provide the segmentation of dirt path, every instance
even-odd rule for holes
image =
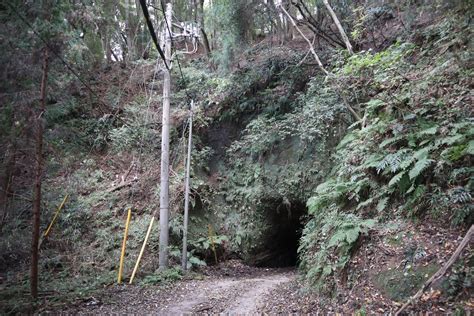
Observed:
[[[271,293],[291,283],[296,280],[296,271],[292,269],[270,269],[249,267],[237,262],[231,261],[218,267],[206,269],[202,274],[167,285],[150,286],[130,285],[113,286],[95,296],[60,310],[61,313],[85,314],[129,314],[192,315],[223,313],[227,315],[250,315],[259,313],[262,307],[271,302]],[[42,312],[46,313],[50,312],[55,313],[59,311],[45,308]]]
[[[253,314],[258,312],[257,308],[261,303],[262,297],[280,285],[291,281],[295,279],[295,273],[286,271],[257,277],[229,279],[230,278],[218,279],[210,279],[197,282],[191,282],[184,284],[179,290],[181,293],[179,300],[174,300],[159,309],[158,313],[162,315],[178,315],[200,313],[222,313],[234,315]]]

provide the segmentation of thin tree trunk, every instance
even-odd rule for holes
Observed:
[[[135,0],[135,5],[136,9],[135,14],[135,23],[136,23],[134,27],[134,37],[135,41],[134,41],[136,57],[138,58],[142,58],[143,56],[146,44],[143,40],[144,36],[145,33],[146,35],[146,27],[144,28],[141,27],[141,23],[139,17],[141,13],[141,7],[139,1],[140,0]]]
[[[8,197],[11,192],[13,173],[15,167],[16,161],[16,147],[14,142],[12,148],[6,152],[6,162],[4,166],[5,171],[0,179],[0,205],[2,213],[0,220],[0,231],[1,231],[6,220],[8,211]]]
[[[4,171],[0,176],[0,207],[1,211],[0,226],[0,231],[2,230],[3,226],[8,215],[8,208],[9,196],[12,192],[13,175],[16,163],[16,159],[17,143],[15,133],[11,133],[10,139],[8,140],[6,149],[4,153],[3,164],[2,168]],[[10,112],[10,116],[8,117],[8,121],[13,125],[14,118],[14,114]]]
[[[353,49],[351,44],[339,20],[329,3],[328,0],[323,0],[323,1],[331,16],[338,29],[339,32],[346,46],[346,47],[350,54],[353,54]]]
[[[201,27],[201,33],[203,40],[203,45],[207,56],[210,56],[211,50],[207,34],[206,33],[204,30],[205,29]]]
[[[106,59],[107,64],[110,64],[112,60],[111,58],[112,56],[109,34],[109,30],[107,26],[104,34],[103,47],[105,53]]]
[[[31,288],[31,294],[33,298],[37,298],[38,294],[38,259],[39,255],[38,252],[40,223],[41,201],[41,192],[43,165],[43,117],[46,107],[46,90],[48,71],[48,51],[46,47],[44,51],[43,69],[43,73],[41,81],[41,100],[40,111],[36,119],[36,125],[37,129],[36,134],[36,166],[33,205],[33,220],[32,235],[31,278],[30,282]]]

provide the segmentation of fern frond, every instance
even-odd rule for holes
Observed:
[[[366,200],[361,202],[362,203],[359,203],[356,209],[357,210],[358,210],[364,207],[372,204],[374,200],[374,198],[370,198]]]
[[[452,204],[453,203],[458,203],[462,204],[471,203],[472,201],[472,196],[470,193],[470,191],[463,187],[459,187],[452,190],[451,189],[450,195]]]
[[[407,156],[407,158],[400,163],[400,170],[406,170],[415,160],[416,159],[414,155],[409,155],[411,156]]]
[[[424,158],[422,159],[417,161],[413,167],[409,172],[409,175],[410,179],[413,179],[419,176],[430,164],[434,162],[434,160],[432,159]]]
[[[390,198],[386,197],[381,199],[380,199],[377,205],[376,210],[379,212],[381,212],[386,208],[387,204],[387,203],[389,199]]]
[[[422,130],[419,133],[418,131],[418,135],[435,135],[438,129],[438,127],[436,124],[435,126]]]
[[[404,171],[402,171],[397,174],[389,181],[388,186],[391,187],[399,182],[402,178],[406,172]]]
[[[381,148],[381,149],[387,146],[395,143],[399,141],[400,140],[405,138],[405,135],[400,135],[386,139],[381,143],[380,142],[379,148]]]
[[[464,140],[464,135],[460,134],[455,134],[457,135],[445,137],[440,139],[437,139],[435,142],[435,146],[438,147],[442,145],[452,145]]]
[[[431,146],[427,146],[427,147],[422,148],[413,153],[413,157],[417,160],[426,159],[429,153],[433,148]]]
[[[364,161],[361,166],[356,169],[361,169],[376,168],[383,158],[383,156],[377,153],[375,154],[369,155]]]
[[[379,163],[376,167],[378,173],[387,169],[390,169],[391,172],[394,173],[401,169],[401,165],[404,160],[407,159],[407,155],[408,151],[407,149],[402,149],[394,153],[390,154],[389,154],[381,161]]]
[[[474,140],[470,140],[472,141],[469,141],[468,146],[466,149],[466,153],[470,155],[474,155]]]
[[[345,147],[345,146],[358,138],[358,136],[353,132],[348,134],[341,140],[337,146],[337,149],[341,149]]]

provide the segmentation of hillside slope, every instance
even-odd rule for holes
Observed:
[[[189,241],[190,265],[194,270],[235,257],[260,268],[298,266],[302,278],[271,293],[281,301],[262,309],[268,312],[292,312],[290,306],[300,306],[299,311],[392,312],[420,288],[427,279],[446,262],[473,221],[473,89],[472,22],[468,13],[450,11],[428,17],[422,13],[409,32],[391,19],[383,28],[393,28],[377,47],[350,55],[343,50],[327,49],[319,51],[331,73],[326,77],[307,55],[307,44],[300,37],[282,46],[266,39],[242,52],[229,73],[212,72],[203,56],[193,56],[182,62],[183,76],[173,67],[170,191],[171,219],[171,263],[173,268],[164,273],[157,271],[158,227],[154,226],[137,278],[139,285],[161,284],[181,278],[179,268],[182,222],[185,145],[190,97],[196,102],[192,160],[192,200]],[[41,245],[41,306],[49,308],[58,301],[87,298],[115,283],[125,218],[128,207],[133,209],[124,273],[130,275],[150,221],[159,204],[159,170],[161,115],[161,73],[152,60],[140,60],[126,67],[116,64],[96,74],[94,88],[112,107],[103,113],[97,104],[87,99],[85,91],[70,86],[71,93],[57,92],[47,111],[47,171],[42,229],[46,229],[65,194],[70,196],[50,235]],[[0,251],[1,302],[6,312],[23,312],[32,306],[26,293],[30,230],[27,167],[32,157],[22,154],[18,162],[18,180],[1,230]],[[473,254],[471,242],[455,265],[415,306],[416,311],[453,311],[473,308],[472,291]],[[298,296],[303,288],[307,292],[290,305],[286,298]]]

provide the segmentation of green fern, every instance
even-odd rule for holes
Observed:
[[[385,210],[385,209],[387,205],[387,203],[389,199],[388,197],[384,197],[386,198],[381,198],[378,203],[376,209],[376,210],[380,213]]]
[[[435,135],[437,132],[439,126],[435,125],[435,126],[422,130],[419,133],[418,131],[418,135]]]
[[[362,202],[357,205],[356,210],[358,210],[365,207],[370,205],[374,202],[374,198],[369,198]]]
[[[405,135],[397,135],[399,136],[392,137],[385,140],[381,143],[380,142],[379,148],[381,149],[386,147],[386,146],[394,144],[401,140],[405,138]]]
[[[452,145],[460,142],[464,140],[465,136],[461,134],[456,134],[456,135],[444,137],[435,141],[435,145],[438,147],[442,145]]]
[[[406,173],[405,171],[401,171],[393,177],[391,179],[388,184],[389,187],[391,187],[399,183],[399,182]]]
[[[417,177],[427,168],[435,161],[432,159],[424,158],[422,159],[417,161],[413,167],[409,172],[409,176],[411,180],[416,178]]]
[[[470,140],[466,149],[466,154],[473,155],[474,155],[474,140]]]
[[[372,219],[363,219],[353,214],[346,214],[328,210],[327,212],[317,214],[306,226],[303,232],[300,246],[298,250],[302,259],[301,267],[307,270],[306,276],[320,291],[330,288],[333,281],[330,281],[329,276],[347,266],[349,262],[354,248],[359,238],[366,234],[375,227],[376,221]]]
[[[408,157],[408,150],[406,149],[402,149],[392,154],[388,154],[382,161],[380,161],[376,168],[378,174],[379,173],[387,169],[388,169],[393,173],[397,172],[401,168],[402,162],[406,161]]]

